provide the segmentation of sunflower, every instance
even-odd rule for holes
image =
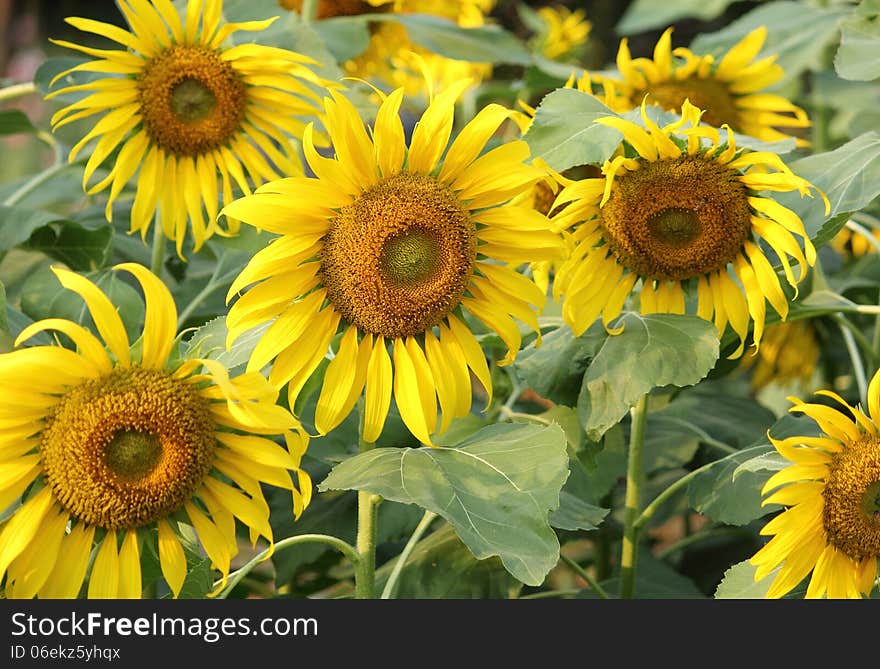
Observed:
[[[586,12],[582,9],[577,9],[573,11],[562,5],[540,7],[535,11],[545,25],[544,30],[536,35],[531,41],[532,48],[546,58],[557,60],[573,57],[586,42],[592,27],[590,21],[586,20]]]
[[[525,163],[530,150],[523,140],[510,141],[480,155],[488,140],[513,112],[493,103],[479,111],[446,150],[452,129],[455,101],[471,82],[461,80],[433,99],[415,127],[408,148],[398,112],[405,92],[400,88],[382,99],[370,137],[351,102],[335,91],[325,102],[326,125],[336,152],[335,159],[317,155],[309,126],[303,140],[306,158],[317,178],[292,178],[271,182],[227,206],[222,212],[281,236],[252,258],[230,288],[227,299],[254,283],[228,310],[229,343],[245,331],[274,318],[254,349],[247,368],[256,371],[273,361],[268,380],[280,388],[287,382],[291,406],[341,330],[335,353],[326,370],[315,413],[316,431],[325,435],[348,415],[364,391],[364,440],[374,443],[382,431],[393,391],[403,422],[418,439],[429,445],[437,423],[437,400],[442,411],[441,432],[453,417],[468,414],[472,401],[470,369],[491,396],[492,385],[486,359],[463,311],[498,334],[509,350],[500,364],[513,362],[522,341],[516,318],[539,332],[534,306],[543,306],[545,293],[512,267],[535,259],[552,259],[564,253],[564,243],[549,220],[527,204],[515,205],[509,200],[545,176],[542,169]]]
[[[784,385],[793,382],[799,383],[803,386],[812,380],[817,368],[821,350],[816,328],[809,319],[788,322],[781,322],[767,328],[759,349],[754,356],[747,356],[742,360],[743,369],[752,369],[751,383],[752,389],[759,390],[773,383]]]
[[[755,580],[761,580],[779,567],[766,596],[772,598],[783,597],[810,574],[806,597],[856,598],[869,594],[875,586],[880,545],[880,375],[876,374],[869,385],[867,416],[860,407],[854,408],[833,392],[821,390],[817,393],[838,402],[845,412],[823,404],[805,403],[796,398],[790,398],[794,404],[788,411],[801,412],[816,422],[823,433],[819,437],[795,436],[780,440],[770,438],[777,451],[792,464],[773,475],[765,484],[761,494],[771,493],[762,504],[778,504],[788,507],[764,525],[760,534],[773,536],[749,561],[757,568]]]
[[[77,70],[113,75],[51,92],[47,98],[84,91],[90,94],[60,110],[51,119],[54,130],[82,118],[105,114],[70,151],[71,163],[89,142],[98,139],[84,169],[83,187],[90,194],[110,188],[105,214],[110,222],[113,204],[126,184],[134,178],[137,186],[131,213],[131,230],[145,236],[156,213],[164,234],[175,241],[180,255],[189,219],[195,252],[214,234],[235,235],[239,222],[230,219],[228,231],[217,226],[218,201],[232,201],[233,184],[245,193],[264,181],[301,170],[297,149],[288,136],[301,134],[304,124],[299,118],[313,114],[321,99],[309,89],[307,82],[321,83],[307,66],[315,61],[292,51],[250,43],[229,46],[228,39],[238,31],[260,31],[276,19],[243,23],[222,23],[221,0],[188,0],[183,21],[169,0],[119,0],[118,4],[132,30],[84,18],[66,18],[73,27],[108,38],[126,49],[97,49],[60,40],[53,42],[97,58],[59,74],[53,81]],[[92,186],[87,184],[98,168],[118,148],[110,173]]]
[[[574,249],[556,275],[553,291],[557,299],[564,295],[563,316],[578,336],[601,314],[605,327],[620,314],[637,281],[641,280],[640,313],[686,313],[685,286],[696,284],[696,314],[714,322],[720,335],[729,323],[741,342],[731,358],[741,356],[751,320],[754,324],[753,342],[758,346],[764,329],[765,297],[784,321],[788,312],[788,301],[770,261],[755,238],[761,238],[777,256],[794,291],[817,256],[799,216],[774,200],[760,195],[759,191],[795,191],[810,196],[810,183],[792,173],[776,154],[738,149],[730,128],[723,142],[717,129],[699,124],[702,112],[685,101],[680,119],[662,128],[650,119],[643,103],[641,113],[645,128],[616,116],[596,120],[621,132],[629,148],[623,147],[601,168],[605,178],[583,179],[561,190],[554,203],[571,203],[552,220],[565,229],[572,229]],[[795,277],[789,255],[800,264],[799,277]]]
[[[809,127],[810,123],[804,110],[779,95],[763,91],[783,77],[784,71],[775,61],[775,55],[755,60],[766,38],[766,28],[762,26],[755,29],[729,50],[717,63],[712,55],[699,55],[684,47],[671,49],[671,27],[666,30],[656,44],[653,58],[631,58],[626,37],[620,41],[616,64],[623,80],[611,77],[601,78],[615,88],[610,104],[615,111],[622,112],[637,108],[644,99],[669,111],[679,112],[685,100],[706,111],[703,121],[718,128],[726,123],[736,132],[767,141],[787,139],[790,135],[779,128],[799,129]],[[796,139],[799,145],[807,145],[803,139]]]
[[[829,245],[842,256],[845,258],[858,258],[867,254],[876,253],[878,248],[864,235],[845,226],[832,238]],[[880,230],[873,229],[870,234],[880,243]]]
[[[86,328],[67,320],[51,318],[34,323],[21,332],[16,345],[45,330],[55,330],[76,343],[77,351],[57,346],[31,346],[0,355],[0,385],[4,400],[0,406],[0,508],[7,509],[25,494],[25,499],[0,529],[0,580],[5,575],[7,597],[74,598],[81,591],[94,545],[96,550],[86,591],[89,598],[139,598],[142,591],[140,556],[145,541],[157,546],[162,573],[174,597],[180,593],[188,568],[179,536],[181,525],[191,525],[224,584],[236,549],[236,517],[249,528],[253,543],[261,536],[272,542],[269,509],[260,489],[261,481],[291,490],[295,517],[308,505],[312,483],[298,464],[308,442],[293,415],[275,404],[277,393],[260,374],[249,373],[230,379],[224,366],[213,360],[176,360],[174,353],[177,315],[172,297],[160,280],[139,264],[127,263],[114,267],[133,274],[144,291],[147,307],[142,338],[132,347],[120,317],[107,297],[90,280],[67,270],[53,269],[62,285],[82,297],[107,348]],[[284,435],[287,450],[266,437],[256,435]],[[299,491],[291,478],[291,470],[297,475]]]

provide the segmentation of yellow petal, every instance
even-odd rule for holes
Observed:
[[[186,558],[182,547],[173,529],[165,519],[160,519],[157,524],[158,528],[158,546],[161,570],[166,581],[174,597],[178,597],[186,576]]]
[[[469,79],[460,79],[453,83],[432,101],[417,123],[413,131],[408,158],[408,170],[416,173],[427,174],[433,170],[447,145],[452,128],[454,118],[455,102],[465,89],[473,82]]]
[[[319,434],[324,435],[337,426],[351,410],[352,406],[347,406],[347,401],[359,376],[363,388],[364,375],[359,374],[357,365],[358,353],[357,328],[349,325],[340,342],[338,351],[327,367],[315,411],[315,427]]]
[[[177,309],[169,290],[162,281],[146,268],[136,263],[123,263],[115,265],[113,269],[126,271],[135,276],[144,291],[146,307],[143,335],[143,366],[150,369],[160,369],[164,368],[177,334]]]
[[[92,282],[80,275],[65,269],[53,267],[52,271],[56,274],[62,286],[77,293],[85,301],[97,329],[116,358],[119,366],[127,367],[130,363],[130,346],[124,326],[116,309],[104,293]]]
[[[24,503],[5,524],[0,532],[0,578],[5,574],[9,565],[27,546],[34,538],[39,530],[44,518],[54,503],[50,488],[46,487]]]
[[[378,336],[373,344],[368,364],[365,394],[363,436],[364,441],[368,443],[375,443],[381,434],[390,405],[392,390],[392,365],[383,336]]]
[[[487,394],[487,400],[483,412],[490,406],[492,400],[493,388],[485,354],[471,331],[454,314],[449,314],[446,319],[449,325],[448,334],[455,343],[457,343],[468,365],[482,385]],[[444,333],[444,327],[441,323],[441,341]]]
[[[140,557],[138,545],[137,530],[129,530],[125,533],[119,553],[119,584],[118,597],[125,599],[140,599],[142,594],[142,587]]]
[[[394,371],[393,384],[394,396],[402,419],[412,434],[424,444],[432,445],[430,435],[433,431],[436,423],[436,404],[433,377],[424,355],[416,342],[411,336],[405,341],[400,338],[394,339],[393,358]]]
[[[117,551],[117,542],[116,531],[108,531],[101,544],[91,569],[88,588],[88,599],[114,599],[119,596],[120,576],[119,555]]]
[[[69,534],[62,539],[59,553],[64,556],[64,568],[53,570],[44,586],[40,590],[40,597],[51,599],[71,599],[77,597],[81,588],[89,562],[95,530],[95,526],[89,526],[79,523],[71,529]]]

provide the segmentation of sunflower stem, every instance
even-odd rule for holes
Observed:
[[[274,544],[274,552],[278,552],[292,546],[309,543],[324,543],[338,550],[352,562],[356,569],[360,558],[355,548],[343,540],[333,536],[320,534],[304,534],[283,539]],[[246,577],[254,568],[272,554],[272,549],[267,548],[261,552],[240,568],[230,574],[226,586],[222,592],[217,595],[217,599],[225,599],[240,581]]]
[[[34,82],[22,82],[24,83],[14,84],[0,89],[0,102],[5,102],[37,92],[36,86]]]
[[[309,23],[316,19],[319,2],[319,0],[303,0],[301,11],[301,18],[304,23]]]
[[[863,406],[867,406],[867,380],[863,362],[856,343],[856,339],[854,335],[855,327],[849,327],[848,321],[844,318],[836,315],[835,319],[837,323],[845,342],[849,356],[851,360],[861,402]],[[868,347],[868,351],[872,353],[869,342],[865,341]]]
[[[359,558],[355,565],[355,598],[360,599],[373,599],[375,595],[375,575],[377,532],[377,507],[382,500],[381,496],[360,489],[357,494],[358,502],[358,521],[356,543],[356,548]],[[364,401],[362,396],[358,401],[359,425],[359,452],[364,453],[374,448],[375,444],[367,442],[362,437],[364,429]]]
[[[178,329],[182,329],[186,321],[192,314],[204,301],[213,292],[227,283],[223,281],[216,281],[220,272],[220,263],[218,262],[211,276],[206,284],[203,288],[193,299],[188,302],[186,306],[180,313],[178,319]]]
[[[640,399],[637,405],[631,409],[631,423],[626,482],[623,540],[621,556],[621,574],[620,597],[624,599],[633,599],[635,591],[635,579],[637,564],[638,527],[636,523],[639,516],[640,495],[644,477],[643,464],[643,451],[648,403],[648,395],[644,394]]]
[[[157,277],[161,278],[164,265],[165,251],[165,235],[157,215],[153,222],[153,232],[151,262],[150,269]]]
[[[607,593],[591,575],[580,565],[570,557],[561,552],[560,553],[560,559],[585,581],[594,592],[602,599],[610,599]]]
[[[437,517],[437,514],[426,510],[422,518],[399,555],[390,575],[380,596],[381,599],[389,599],[395,596],[399,577],[406,562],[416,545],[433,520]]]
[[[375,559],[377,532],[376,522],[377,510],[378,505],[381,501],[381,497],[367,491],[358,491],[358,525],[356,547],[360,560],[355,564],[355,598],[360,599],[373,599],[375,595]]]
[[[3,205],[8,206],[12,206],[18,203],[27,195],[52,178],[67,166],[61,162],[56,163],[35,175],[4,200]]]
[[[659,494],[644,508],[634,523],[635,529],[639,532],[644,526],[654,515],[660,506],[677,493],[688,485],[693,478],[717,464],[718,460],[714,460],[696,469],[691,471],[671,484]]]

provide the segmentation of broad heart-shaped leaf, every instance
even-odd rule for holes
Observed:
[[[719,355],[719,341],[714,326],[706,320],[691,315],[658,314],[644,315],[634,312],[627,312],[613,325],[624,328],[620,334],[608,336],[589,366],[583,378],[578,403],[578,410],[588,438],[596,442],[606,430],[617,423],[642,397],[654,388],[667,385],[684,386],[696,384],[711,370]]]
[[[363,52],[370,43],[370,31],[367,21],[358,17],[340,16],[338,17],[330,17],[313,23],[313,28],[324,42],[327,48],[337,60],[341,62],[351,59]]]
[[[818,71],[824,69],[824,52],[837,38],[840,21],[852,12],[846,6],[828,7],[819,7],[792,0],[781,0],[762,4],[716,32],[699,34],[690,45],[691,50],[699,54],[712,54],[719,57],[754,29],[764,25],[767,29],[767,36],[758,59],[775,55],[784,72],[784,76],[777,85],[782,85],[793,80],[806,70]]]
[[[72,221],[60,221],[55,224],[39,228],[31,235],[26,244],[26,248],[39,251],[64,263],[71,269],[79,271],[91,271],[96,270],[105,264],[110,252],[114,227],[106,224],[92,230]]]
[[[462,540],[479,560],[497,554],[513,577],[529,585],[539,585],[558,560],[559,543],[548,523],[548,513],[559,506],[560,490],[568,475],[568,460],[563,430],[555,425],[545,427],[525,424],[495,424],[481,430],[455,448],[380,448],[357,455],[338,464],[319,486],[319,490],[348,489],[365,490],[394,501],[415,504],[438,514],[451,523]]]
[[[834,60],[834,66],[839,76],[845,79],[859,81],[870,81],[880,77],[880,25],[876,20],[870,20],[865,17],[854,17],[842,23],[841,41]]]
[[[226,368],[231,370],[246,363],[262,335],[270,327],[271,321],[246,331],[233,342],[228,351],[226,347],[227,328],[225,316],[218,316],[196,330],[183,344],[181,351],[182,356],[187,359],[198,358],[205,358],[220,361]]]
[[[735,0],[680,0],[676,2],[668,2],[668,0],[635,0],[627,8],[623,16],[615,28],[615,32],[620,35],[629,35],[656,28],[664,29],[682,18],[696,18],[705,20],[717,17]]]
[[[775,451],[770,445],[753,447],[727,456],[718,460],[705,470],[694,477],[688,487],[690,505],[695,511],[706,515],[715,521],[732,525],[744,525],[753,520],[780,508],[778,505],[761,506],[761,489],[773,470],[757,470],[749,472],[741,466],[758,458],[766,458]],[[735,476],[736,471],[741,473]]]
[[[404,599],[505,599],[521,586],[505,569],[500,559],[496,557],[479,560],[464,546],[450,525],[444,523],[442,527],[418,542],[404,565],[399,577],[394,598]],[[397,560],[395,556],[376,571],[376,589],[382,590]]]
[[[597,118],[617,115],[593,96],[575,89],[561,88],[547,94],[536,109],[535,118],[523,138],[529,144],[533,158],[541,158],[553,169],[561,171],[577,165],[600,164],[610,157],[621,141],[622,134],[609,126],[594,123]]]
[[[765,436],[750,447],[720,459],[695,476],[689,485],[688,492],[691,508],[706,515],[715,521],[733,525],[743,525],[781,508],[777,505],[761,506],[762,495],[761,490],[768,479],[786,463],[769,443]],[[814,421],[803,416],[795,416],[788,414],[779,419],[770,429],[770,433],[776,440],[798,435],[815,436],[820,433]]]
[[[596,321],[581,337],[575,337],[570,327],[561,327],[544,335],[542,345],[537,347],[533,341],[519,353],[514,363],[515,372],[539,395],[556,403],[572,407],[576,406],[582,378],[590,361],[596,354],[607,338],[607,334],[600,321]]]
[[[745,560],[730,567],[725,573],[714,594],[714,599],[764,599],[776,575],[776,569],[759,581],[755,581],[755,575],[757,568]],[[806,579],[783,597],[787,599],[802,599],[806,592]]]
[[[6,251],[27,241],[35,231],[53,223],[63,223],[63,217],[48,211],[33,209],[20,206],[10,206],[0,205],[0,252]]]
[[[36,132],[36,129],[25,114],[19,110],[2,110],[0,113],[0,136],[18,134],[28,134]]]
[[[880,132],[871,131],[852,140],[832,151],[813,155],[789,163],[793,172],[824,192],[830,203],[830,213],[826,216],[823,204],[818,196],[801,198],[798,193],[780,193],[774,198],[795,212],[803,220],[808,234],[818,246],[825,244],[839,231],[849,214],[865,207],[880,194]]]
[[[549,516],[549,521],[552,526],[559,529],[573,531],[582,530],[587,531],[596,530],[610,510],[591,503],[597,497],[587,473],[579,462],[571,459],[570,466],[570,474],[560,493],[560,503],[558,508],[552,511]]]

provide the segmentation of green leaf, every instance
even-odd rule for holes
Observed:
[[[58,221],[51,225],[42,227],[35,231],[24,246],[32,250],[39,251],[66,264],[70,269],[81,271],[95,270],[106,264],[110,252],[113,229],[109,224],[95,229],[88,229],[72,221]]]
[[[19,134],[28,134],[35,133],[37,130],[30,121],[27,115],[19,110],[12,109],[10,110],[0,110],[0,136]]]
[[[514,363],[514,368],[518,375],[539,395],[556,403],[572,407],[576,406],[581,382],[590,360],[595,356],[607,338],[607,334],[601,322],[597,322],[579,337],[575,337],[570,327],[561,327],[544,335],[542,345],[537,348],[533,341],[519,353]]]
[[[592,95],[573,89],[562,88],[551,92],[543,98],[536,110],[535,117],[523,138],[529,144],[533,158],[541,158],[552,168],[560,172],[574,166],[589,164],[600,164],[610,157],[622,140],[621,132],[608,126],[594,123],[597,118],[617,115]]]
[[[259,340],[271,324],[271,321],[246,331],[235,340],[228,351],[226,347],[227,328],[225,316],[218,316],[199,328],[186,340],[182,343],[181,354],[185,359],[202,358],[220,361],[226,368],[231,370],[246,363]]]
[[[762,436],[750,447],[718,460],[694,477],[689,486],[688,492],[691,507],[697,512],[705,514],[716,521],[733,525],[744,525],[753,520],[780,509],[778,505],[761,506],[761,490],[768,479],[777,471],[789,463],[777,455],[776,450],[767,443],[766,436]],[[808,436],[818,436],[819,429],[815,422],[805,416],[786,414],[770,427],[770,433],[776,440],[799,435]]]
[[[776,55],[776,61],[784,70],[784,77],[773,87],[779,87],[795,79],[806,70],[819,71],[825,69],[824,56],[826,49],[837,40],[840,21],[851,12],[847,7],[819,7],[793,0],[784,0],[762,4],[716,32],[699,34],[689,46],[697,54],[712,54],[719,57],[754,29],[765,25],[767,29],[767,39],[756,59]]]
[[[505,569],[499,558],[493,557],[478,561],[464,545],[449,524],[445,525],[418,542],[404,565],[397,582],[396,599],[505,599],[520,585]],[[397,561],[396,556],[378,569],[376,575],[376,586],[379,591],[383,589],[391,570]]]
[[[748,471],[749,467],[741,468],[744,463],[757,458],[765,458],[775,450],[771,446],[764,445],[752,447],[717,460],[708,468],[695,476],[690,483],[688,489],[690,505],[696,512],[701,513],[718,522],[733,525],[744,525],[780,508],[778,505],[761,506],[761,488],[772,473],[762,469]]]
[[[615,326],[624,328],[620,334],[608,337],[592,361],[584,376],[578,401],[578,410],[588,438],[595,441],[609,428],[617,423],[640,398],[654,388],[667,385],[684,386],[696,384],[711,370],[719,355],[719,343],[715,328],[711,323],[695,316],[664,314],[641,315],[635,312],[626,312]]]
[[[404,26],[412,42],[446,58],[483,63],[502,63],[524,65],[531,65],[532,59],[527,49],[513,34],[494,24],[465,28],[446,18],[429,14],[405,14],[389,13],[372,15],[371,18],[378,21],[393,21]]]
[[[735,564],[725,571],[724,575],[714,594],[714,599],[764,599],[768,590],[774,579],[778,570],[773,571],[759,581],[755,581],[755,576],[757,569],[746,560]],[[806,580],[783,597],[787,599],[802,599],[806,592]]]
[[[43,95],[55,90],[74,85],[83,84],[107,75],[80,70],[70,73],[59,79],[50,89],[49,84],[59,74],[76,66],[90,61],[89,59],[80,57],[56,57],[44,60],[35,72],[34,82],[39,92]],[[52,100],[58,104],[69,104],[88,95],[90,91],[77,91],[57,96]]]
[[[829,152],[811,155],[788,164],[795,174],[805,179],[824,192],[830,203],[830,212],[826,215],[820,197],[802,198],[796,192],[778,194],[775,199],[795,212],[803,220],[808,234],[817,245],[827,244],[838,231],[850,214],[865,207],[880,194],[880,133],[873,131],[864,134]]]
[[[697,512],[705,514],[715,521],[733,525],[743,525],[781,508],[777,505],[761,506],[761,490],[768,479],[781,468],[784,461],[776,455],[776,450],[768,443],[765,435],[751,446],[739,452],[720,459],[695,476],[689,485],[688,492],[691,507]],[[796,435],[815,436],[820,433],[815,422],[805,416],[786,414],[772,425],[770,432],[775,439],[782,439]]]
[[[585,501],[563,488],[560,494],[560,507],[549,514],[550,525],[555,528],[573,531],[581,530],[590,531],[597,529],[609,512],[609,509],[599,507]]]
[[[26,242],[36,230],[53,223],[61,223],[64,219],[57,214],[48,211],[31,209],[25,207],[0,205],[0,252],[9,250]]]
[[[845,79],[859,81],[870,81],[880,77],[880,24],[875,20],[854,17],[843,22],[841,26],[842,30],[840,44],[834,59],[835,69],[839,75]]]
[[[559,494],[568,472],[564,434],[558,426],[541,427],[525,424],[496,424],[479,431],[456,448],[379,448],[348,459],[336,466],[319,486],[319,490],[346,489],[366,490],[391,500],[420,506],[441,515],[454,526],[459,536],[479,560],[497,554],[509,572],[525,584],[539,585],[558,560],[559,543],[548,523],[548,513],[559,506]]]
[[[367,20],[357,17],[339,16],[316,21],[312,24],[315,31],[321,38],[329,51],[337,61],[342,62],[353,58],[365,51],[370,41],[370,33]]]
[[[734,0],[687,0],[671,3],[666,0],[634,0],[627,8],[615,29],[616,34],[629,35],[642,32],[656,28],[665,28],[682,18],[694,18],[706,20],[719,16]]]

